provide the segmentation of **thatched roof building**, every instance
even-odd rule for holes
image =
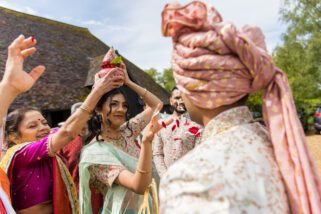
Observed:
[[[37,46],[38,52],[26,60],[25,66],[26,70],[30,70],[35,66],[41,64],[46,65],[46,72],[29,92],[18,97],[11,107],[12,109],[24,106],[34,106],[48,113],[49,118],[54,125],[68,117],[70,106],[75,103],[83,100],[89,91],[88,87],[93,83],[93,74],[99,70],[100,60],[102,56],[108,51],[109,47],[90,33],[88,29],[71,25],[56,21],[15,11],[0,7],[0,76],[2,77],[5,66],[7,54],[7,47],[18,35],[23,34],[27,37],[34,35],[38,42]],[[165,102],[168,102],[168,93],[158,85],[143,71],[129,61],[125,59],[130,76],[134,81],[152,91]]]

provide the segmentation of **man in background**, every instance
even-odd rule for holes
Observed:
[[[170,103],[173,112],[171,116],[175,121],[168,126],[161,129],[155,137],[153,142],[154,146],[153,152],[153,156],[157,171],[161,177],[168,167],[183,156],[188,152],[194,148],[196,144],[200,141],[200,136],[202,129],[200,125],[190,120],[190,118],[186,110],[186,108],[182,99],[180,90],[176,87],[174,87],[171,92]]]

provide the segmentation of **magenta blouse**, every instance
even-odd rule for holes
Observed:
[[[13,206],[15,210],[19,210],[31,207],[40,203],[47,201],[52,200],[53,179],[52,168],[52,160],[47,151],[48,136],[38,141],[28,145],[20,151],[16,153],[12,161],[11,168],[13,165],[12,174],[11,189]]]

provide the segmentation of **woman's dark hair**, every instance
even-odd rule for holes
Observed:
[[[40,112],[39,109],[32,107],[24,107],[15,110],[9,113],[6,119],[5,126],[5,138],[8,145],[6,146],[10,147],[15,144],[11,140],[10,142],[9,135],[14,134],[15,134],[18,136],[22,135],[21,134],[19,131],[19,127],[26,113],[32,111],[36,111]]]
[[[98,137],[100,134],[102,130],[101,129],[102,117],[94,111],[92,116],[88,122],[88,128],[91,133],[91,139],[95,136],[97,141],[101,141]],[[126,102],[128,102],[129,98],[128,100],[124,87],[120,87],[112,90],[103,95],[98,102],[96,106],[95,110],[101,111],[103,107],[103,106],[108,99],[108,98],[112,99],[115,95],[120,94],[124,96]],[[127,109],[126,116],[126,126],[130,131],[132,136],[133,132],[132,130],[129,126],[129,122],[128,124],[129,118],[129,104]],[[108,115],[111,113],[112,109],[111,103],[109,104],[110,110],[107,114]],[[89,141],[85,142],[88,143],[88,142]]]

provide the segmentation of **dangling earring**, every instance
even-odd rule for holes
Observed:
[[[98,122],[101,123],[102,123],[102,114],[98,114],[97,116],[98,118]]]

